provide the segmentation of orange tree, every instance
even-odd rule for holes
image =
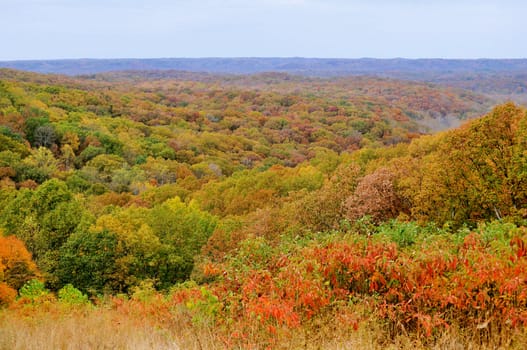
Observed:
[[[16,290],[23,286],[25,282],[39,275],[36,266],[32,260],[31,255],[20,240],[13,236],[4,237],[0,231],[0,305],[4,304],[8,304],[13,301],[16,295]]]

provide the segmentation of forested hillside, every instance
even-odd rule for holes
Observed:
[[[401,58],[387,59],[364,58],[359,59],[303,58],[255,58],[174,58],[152,59],[81,59],[59,60],[10,61],[0,62],[0,67],[44,73],[51,73],[73,75],[105,75],[130,77],[130,71],[140,72],[140,75],[164,77],[178,75],[183,71],[193,74],[235,74],[242,78],[244,74],[259,74],[267,72],[276,72],[307,77],[325,77],[366,76],[397,79],[437,84],[451,88],[460,88],[487,95],[501,103],[507,100],[513,100],[524,104],[527,100],[527,60],[523,59],[405,59]]]
[[[107,317],[135,329],[134,319],[157,331],[164,330],[162,341],[173,341],[183,348],[295,348],[351,346],[357,334],[383,348],[401,336],[419,346],[439,345],[447,338],[468,346],[522,346],[527,344],[527,228],[527,110],[510,102],[493,107],[494,100],[472,91],[417,82],[367,77],[311,78],[275,73],[239,76],[170,72],[125,72],[72,78],[0,69],[0,305],[0,347],[12,347],[18,330],[36,326],[24,323],[22,316],[72,318]]]

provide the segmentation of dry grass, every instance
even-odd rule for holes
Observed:
[[[20,350],[65,349],[175,349],[180,349],[176,342],[159,330],[133,325],[125,320],[119,325],[104,315],[91,315],[83,318],[73,317],[67,317],[59,319],[33,319],[29,320],[19,319],[2,320],[0,327],[0,349]]]
[[[491,337],[487,337],[486,330],[462,330],[453,326],[430,338],[419,336],[415,334],[398,335],[391,338],[382,323],[372,318],[362,322],[358,330],[347,328],[338,322],[322,319],[318,324],[310,325],[310,331],[301,330],[287,339],[283,339],[276,348],[291,350],[300,349],[343,350],[355,349],[366,350],[419,350],[423,349],[444,350],[494,350],[503,349],[522,350],[527,349],[527,329],[513,331],[494,332]]]
[[[30,316],[22,316],[13,312],[3,312],[0,316],[0,350],[15,350],[76,349],[135,349],[139,350],[156,349],[171,349],[175,350],[199,348],[199,344],[191,344],[190,342],[193,337],[186,334],[183,328],[181,334],[184,338],[179,337],[174,331],[153,327],[143,320],[123,317],[112,310],[98,310],[87,311],[58,315],[54,313],[36,312]]]
[[[134,316],[126,316],[113,309],[101,307],[72,310],[49,309],[13,310],[0,311],[0,350],[93,349],[141,349],[186,350],[223,349],[224,345],[212,328],[194,326],[184,314],[178,315],[162,324]],[[435,349],[439,350],[514,349],[527,349],[527,332],[508,334],[505,342],[499,336],[483,344],[474,334],[468,334],[452,328],[433,340],[419,338],[411,335],[389,338],[381,325],[373,320],[362,323],[358,330],[343,327],[339,322],[329,319],[321,319],[316,322],[293,332],[282,334],[271,348],[284,350],[305,349],[342,350],[347,349],[375,350],[380,349]],[[262,349],[266,347],[256,345],[253,349]]]

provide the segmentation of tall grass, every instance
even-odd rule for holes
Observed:
[[[126,315],[115,309],[100,307],[92,307],[70,310],[53,306],[40,309],[16,310],[4,310],[0,312],[0,350],[68,350],[116,349],[151,350],[186,350],[225,349],[220,330],[193,324],[184,313],[175,314],[173,318],[161,324],[148,318],[140,318],[133,315]],[[468,334],[453,327],[431,340],[410,335],[399,335],[392,340],[381,323],[374,319],[362,323],[357,330],[342,327],[336,319],[326,318],[321,318],[279,339],[272,348],[288,350],[301,349],[324,349],[333,350],[356,349],[372,350],[383,349],[440,349],[444,350],[479,349],[527,349],[527,333],[521,331],[514,334],[505,334],[510,339],[505,346],[499,338],[482,343],[477,334]],[[268,348],[263,344],[254,343],[253,349],[263,349]]]
[[[126,318],[112,310],[96,309],[66,313],[57,313],[53,311],[34,311],[30,314],[25,315],[20,313],[7,311],[0,314],[0,349],[11,350],[78,349],[131,349],[138,350],[159,349],[176,350],[198,348],[176,338],[174,332],[159,328],[153,327],[143,320]]]

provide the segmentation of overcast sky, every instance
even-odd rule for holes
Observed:
[[[527,1],[521,0],[192,0],[0,0],[0,60],[70,58],[145,58],[168,57],[308,57],[347,58],[372,57],[385,58],[400,57],[413,58],[527,58]]]

